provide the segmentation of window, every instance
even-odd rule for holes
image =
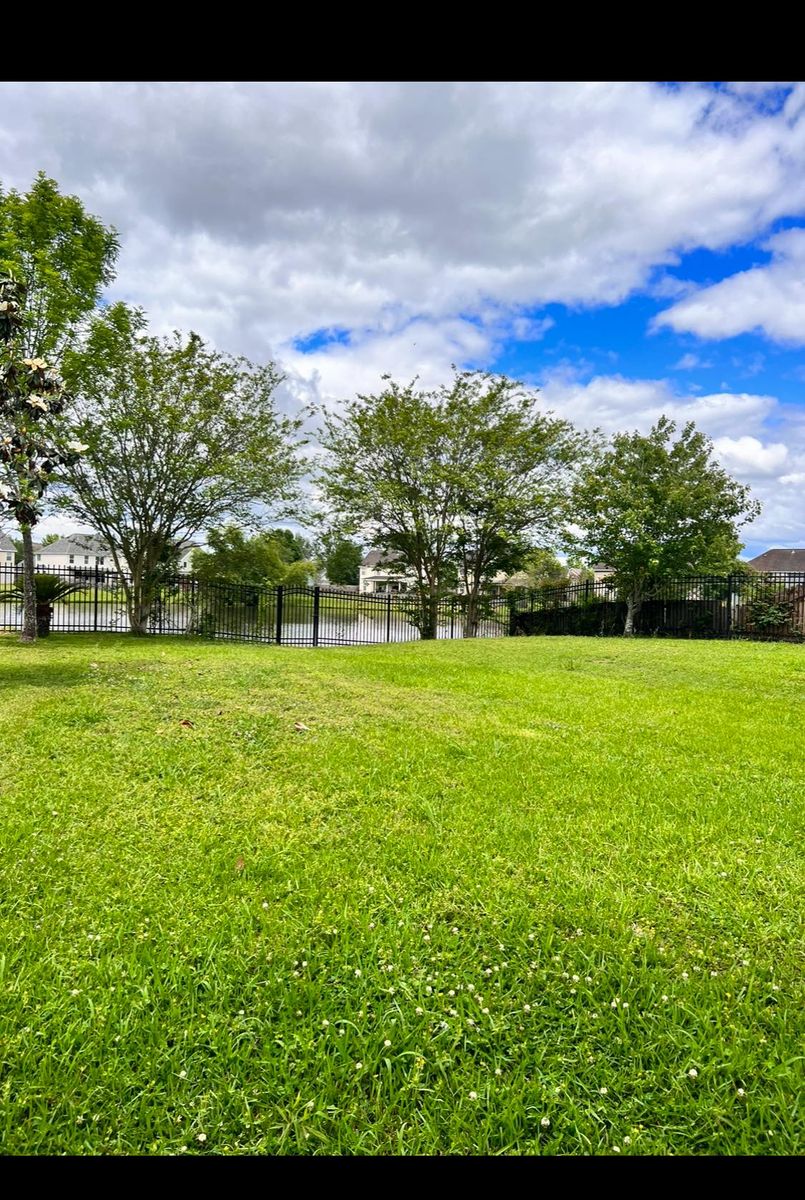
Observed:
[[[85,565],[88,564],[89,564],[89,556],[87,555],[84,556],[84,561]]]
[[[41,554],[37,554],[36,556],[36,560],[37,562],[41,561]]]
[[[103,566],[104,564],[104,557],[99,557],[101,558],[97,558],[97,561],[98,565]]]
[[[70,556],[69,554],[69,562],[71,565],[74,564],[75,558],[75,556],[71,554]]]

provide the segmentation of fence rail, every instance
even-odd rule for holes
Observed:
[[[163,578],[147,616],[148,633],[207,637],[213,639],[317,647],[418,641],[425,616],[413,595],[368,594],[323,587],[267,587],[259,585],[203,582],[193,575],[174,575]],[[805,577],[805,573],[720,576],[694,575],[664,581],[640,607],[634,624],[637,635],[805,641]],[[613,636],[623,633],[626,606],[611,580],[483,598],[475,636],[495,637],[527,634]],[[130,577],[108,569],[54,568],[41,572],[56,577],[74,590],[51,606],[50,627],[54,632],[126,632],[130,629],[126,590]],[[0,566],[0,629],[8,631],[22,628],[21,597],[14,592],[22,580],[21,566]],[[466,599],[458,595],[441,600],[436,611],[436,636],[441,639],[464,638]]]
[[[635,630],[637,635],[716,638],[744,638],[781,641],[805,641],[805,573],[766,574],[725,576],[691,575],[663,581],[644,601],[636,615]],[[512,599],[511,634],[565,634],[606,636],[623,634],[627,606],[612,582],[607,579],[560,588],[521,593]]]
[[[373,644],[419,640],[424,615],[411,595],[368,594],[323,587],[286,586],[270,587],[246,584],[204,582],[192,575],[174,575],[163,578],[147,617],[147,632],[154,634],[194,635],[215,639],[314,647]],[[102,567],[89,576],[79,568],[46,568],[40,574],[52,575],[76,590],[51,606],[50,629],[54,632],[126,632],[130,629],[126,591],[130,577]],[[23,578],[20,566],[0,567],[0,629],[11,630],[22,628],[21,599],[13,591]],[[436,636],[442,640],[464,636],[465,600],[457,595],[440,601],[436,615]],[[485,598],[476,635],[483,637],[505,636],[509,632],[510,606],[504,598]]]

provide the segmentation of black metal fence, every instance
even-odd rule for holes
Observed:
[[[193,575],[172,575],[162,580],[146,618],[148,633],[207,637],[213,639],[315,647],[372,644],[420,640],[425,617],[414,595],[377,594],[320,587],[265,587],[260,585],[203,582]],[[772,575],[688,576],[666,581],[642,605],[635,617],[635,633],[644,636],[657,636],[805,641],[805,573]],[[627,606],[610,580],[483,598],[475,635],[483,638],[526,634],[612,636],[623,634]],[[128,632],[130,628],[126,589],[129,578],[109,569],[41,568],[71,590],[50,605],[49,622],[53,632]],[[0,630],[21,629],[20,566],[0,566]],[[464,638],[466,599],[459,595],[442,600],[437,607],[435,633],[439,639]]]
[[[805,573],[797,574],[764,574],[723,576],[693,575],[664,581],[640,607],[634,620],[637,635],[709,638],[741,638],[797,642],[805,640]],[[627,604],[619,596],[615,585],[607,579],[555,589],[542,589],[512,597],[511,634],[586,635],[610,636],[623,634]]]
[[[366,594],[334,588],[295,586],[264,587],[259,585],[203,582],[190,574],[164,577],[147,616],[148,633],[198,636],[216,639],[314,647],[371,644],[419,640],[425,616],[413,595]],[[85,568],[41,568],[41,574],[51,575],[74,590],[51,604],[50,629],[54,632],[127,632],[130,628],[126,590],[130,577],[102,567],[88,575]],[[20,566],[0,567],[0,630],[16,630],[22,625],[21,599],[16,590],[22,578]],[[436,636],[441,639],[464,637],[465,601],[458,596],[441,600],[436,611]],[[510,606],[505,599],[487,598],[482,602],[477,637],[505,636],[509,632]]]

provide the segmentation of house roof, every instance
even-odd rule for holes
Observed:
[[[0,551],[7,553],[15,553],[15,546],[8,535],[0,533]]]
[[[757,571],[775,573],[805,573],[805,548],[794,549],[772,548],[750,560],[749,564]]]
[[[370,550],[363,559],[360,565],[369,568],[379,566],[386,566],[402,557],[399,552],[375,550]]]
[[[39,548],[39,553],[49,555],[66,555],[78,553],[106,554],[110,553],[109,548],[103,541],[91,534],[77,533],[59,539],[45,546]]]

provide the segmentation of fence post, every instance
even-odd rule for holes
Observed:
[[[726,632],[731,637],[733,619],[733,575],[729,574],[727,581],[727,609]]]
[[[454,628],[455,606],[455,596],[451,596],[451,603],[450,626],[450,639],[452,640],[454,637]]]
[[[278,585],[276,591],[276,643],[281,645],[282,633],[283,597],[283,585]]]
[[[93,622],[94,632],[97,633],[98,629],[98,616],[99,594],[99,569],[96,554],[94,586],[94,617]]]
[[[387,610],[386,633],[386,639],[387,643],[391,641],[391,595],[390,591],[387,595]]]
[[[313,600],[313,646],[317,648],[319,641],[319,618],[320,596],[320,588],[315,585]]]

